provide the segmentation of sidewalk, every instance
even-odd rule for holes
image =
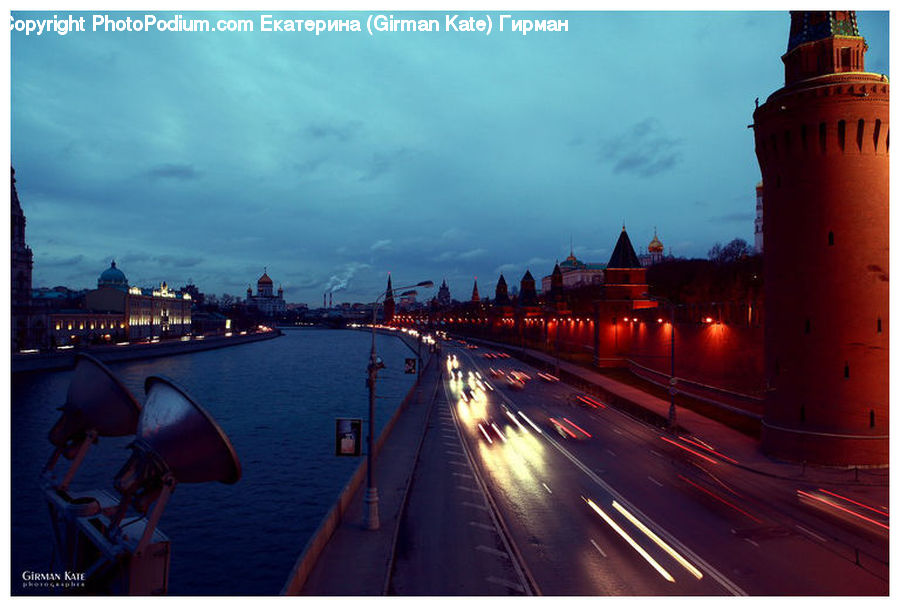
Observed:
[[[403,411],[398,414],[395,424],[388,434],[381,436],[384,440],[375,460],[375,484],[378,488],[380,528],[374,531],[366,529],[364,524],[366,484],[364,479],[354,494],[337,527],[306,577],[304,555],[300,556],[282,593],[322,596],[370,596],[383,594],[394,551],[396,534],[407,492],[436,392],[440,384],[441,362],[438,356],[433,356],[433,363],[425,366],[414,396]],[[360,467],[365,467],[365,459]]]

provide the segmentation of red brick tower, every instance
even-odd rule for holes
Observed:
[[[763,176],[765,258],[765,347],[767,392],[762,439],[764,451],[778,458],[831,465],[879,465],[888,463],[889,404],[888,383],[888,251],[889,247],[888,176],[889,84],[884,76],[864,72],[865,40],[859,35],[854,11],[792,12],[788,49],[783,58],[786,84],[754,112],[756,152]]]

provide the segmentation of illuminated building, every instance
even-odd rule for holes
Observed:
[[[113,260],[110,267],[101,274],[97,283],[97,289],[88,292],[84,298],[85,311],[78,318],[71,314],[56,318],[50,328],[57,345],[73,341],[110,341],[122,336],[130,340],[183,336],[191,333],[191,299],[188,294],[175,292],[164,282],[157,288],[143,288],[129,285],[126,277]],[[80,333],[69,329],[69,319],[73,327],[78,326]]]
[[[253,297],[252,290],[248,285],[246,303],[247,307],[255,309],[264,315],[271,316],[285,312],[286,308],[285,302],[283,296],[283,288],[279,287],[276,295],[273,291],[273,281],[268,275],[265,269],[263,275],[257,280],[257,295]]]
[[[590,285],[597,285],[602,284],[604,277],[604,271],[605,265],[597,263],[586,263],[576,258],[574,251],[570,249],[570,254],[563,262],[558,264],[559,269],[562,275],[562,285],[563,289],[567,289],[578,288]],[[542,278],[542,292],[546,293],[551,290],[552,274]]]
[[[762,175],[764,202],[765,372],[767,387],[762,435],[763,450],[777,458],[835,465],[879,465],[888,463],[889,292],[888,271],[889,232],[888,181],[889,84],[885,76],[864,72],[865,40],[860,36],[854,11],[793,11],[787,52],[783,56],[786,83],[754,111],[755,148]]]
[[[471,300],[472,303],[479,303],[480,301],[477,284],[477,276],[474,281],[473,290]]]

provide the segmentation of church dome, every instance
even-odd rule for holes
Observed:
[[[98,288],[108,287],[122,289],[127,289],[128,285],[127,279],[123,272],[117,268],[114,260],[113,260],[110,267],[103,272],[98,279]]]
[[[268,276],[266,272],[264,272],[264,274],[260,277],[258,281],[258,285],[265,284],[272,285],[273,283],[272,279]]]
[[[657,235],[654,230],[654,236],[648,246],[648,251],[651,253],[663,253],[664,249],[663,243],[659,240]]]

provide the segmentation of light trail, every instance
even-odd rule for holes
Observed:
[[[518,411],[518,414],[532,427],[533,427],[538,434],[543,434],[539,427],[536,426],[522,411]]]
[[[821,488],[819,488],[818,491],[846,501],[867,509],[877,513],[880,515],[887,516],[885,512],[858,502],[851,499]]]
[[[706,450],[721,458],[726,460],[737,465],[740,463],[731,458],[720,453],[711,447],[704,444],[700,441],[696,441],[679,435],[679,439],[701,448]]]
[[[613,507],[626,517],[633,524],[684,567],[698,580],[702,578],[703,574],[682,556],[667,544],[616,501],[612,502]]]
[[[713,464],[717,464],[718,462],[694,450],[679,444],[672,440],[662,436],[660,436],[661,439],[695,455]]]
[[[564,422],[565,421],[575,428],[580,431],[584,434],[589,438],[593,436],[579,426],[572,422],[572,421],[565,417],[563,417]]]
[[[873,524],[886,530],[889,530],[889,526],[870,518],[843,507],[828,500],[797,489],[797,493],[804,496],[822,503],[841,511]]]
[[[606,523],[610,526],[636,551],[665,579],[670,582],[675,582],[674,578],[633,539],[601,509],[591,500],[583,497],[581,498],[596,512],[601,516]]]
[[[691,481],[685,477],[679,474],[678,477],[698,489],[735,510],[743,514],[759,524],[763,524],[763,521],[745,511],[712,492]]]

